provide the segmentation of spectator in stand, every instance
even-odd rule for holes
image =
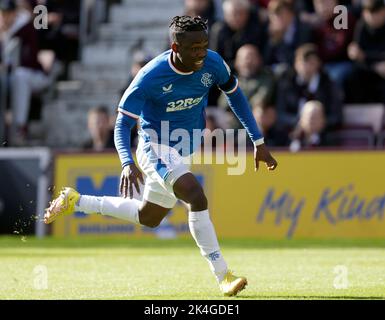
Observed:
[[[264,136],[265,142],[271,146],[282,147],[288,145],[288,136],[286,131],[281,130],[277,124],[277,112],[275,106],[270,104],[258,103],[253,106],[253,114],[260,129]]]
[[[322,64],[315,44],[304,44],[295,51],[295,63],[294,68],[289,68],[283,73],[278,81],[277,96],[277,103],[278,119],[279,123],[282,127],[286,127],[289,131],[293,130],[297,123],[303,107],[306,102],[310,100],[316,100],[321,102],[324,106],[326,118],[326,130],[334,129],[339,126],[342,118],[342,92],[322,69]]]
[[[19,10],[14,0],[0,0],[0,14],[1,22],[0,29],[1,45],[3,52],[13,39],[19,39],[20,51],[19,65],[11,69],[9,82],[10,88],[12,119],[11,129],[9,135],[10,145],[21,145],[26,143],[31,96],[34,93],[38,93],[49,86],[52,81],[44,71],[38,60],[38,39],[36,31],[34,27],[31,14],[26,9]],[[9,61],[2,61],[3,64],[7,65]]]
[[[315,42],[318,46],[320,57],[324,64],[324,68],[328,73],[332,80],[334,80],[341,88],[343,90],[345,81],[352,71],[352,63],[349,59],[347,53],[347,46],[352,41],[355,21],[354,16],[348,11],[347,23],[347,29],[336,29],[334,26],[334,20],[337,15],[333,11],[335,7],[340,4],[338,0],[313,0],[315,10],[313,22],[313,26],[315,29]]]
[[[90,134],[91,139],[84,144],[83,148],[87,150],[99,151],[103,151],[109,149],[114,149],[114,138],[112,126],[108,110],[106,106],[102,106],[91,109],[88,114],[88,130]]]
[[[39,39],[42,49],[49,49],[54,51],[58,59],[64,63],[65,67],[65,77],[68,71],[68,65],[70,62],[78,59],[79,43],[80,8],[81,1],[77,0],[38,0],[38,3],[46,6],[48,11],[48,29],[39,29]]]
[[[263,43],[264,33],[260,23],[257,13],[247,0],[225,0],[223,3],[224,21],[219,21],[214,24],[209,35],[209,43],[210,49],[216,51],[221,55],[233,71],[234,69],[234,60],[238,49],[245,44],[253,44],[260,48]],[[218,103],[218,99],[221,93],[215,86],[209,91],[208,104],[215,107]]]
[[[132,62],[130,70],[130,74],[127,85],[123,90],[122,95],[126,89],[130,84],[142,67],[144,67],[152,58],[150,55],[143,51],[140,50],[133,53],[133,55]]]
[[[217,14],[216,12],[214,0],[186,0],[184,1],[185,5],[185,15],[194,16],[199,16],[208,21],[208,26],[210,29],[212,25],[216,22],[216,18]]]
[[[354,41],[348,46],[348,54],[351,60],[355,61],[354,72],[347,86],[347,100],[351,103],[363,103],[380,102],[385,103],[385,4],[384,0],[363,0],[362,7],[363,7],[362,18],[357,24],[355,32]]]
[[[340,1],[344,4],[344,2],[349,6],[348,7],[350,11],[354,16],[356,20],[360,19],[362,14],[362,0],[352,0],[348,3],[346,3],[348,1]]]
[[[302,109],[298,123],[293,131],[290,135],[291,142],[290,143],[290,150],[293,152],[297,152],[302,148],[306,148],[324,146],[328,144],[325,137],[325,131],[324,131],[326,123],[324,108],[321,102],[314,100],[310,101],[306,102]]]
[[[313,7],[311,1],[305,0],[286,0],[286,2],[287,2],[294,6],[295,10],[298,12],[306,10],[307,11],[309,11],[314,8]],[[268,8],[269,3],[273,0],[248,0],[252,3],[260,7],[267,8]]]
[[[34,14],[33,12],[35,7],[39,4],[38,1],[39,0],[19,0],[18,3],[19,7],[24,9],[28,11],[32,14]]]
[[[312,2],[308,0],[287,0],[285,1],[292,5],[297,13],[300,14],[303,12],[314,11],[313,9]],[[260,14],[261,21],[266,22],[268,19],[268,9],[269,3],[273,0],[249,0],[251,4],[252,4],[258,8],[259,16]]]
[[[300,21],[296,14],[295,9],[293,4],[285,0],[273,0],[269,2],[268,11],[268,15],[269,19],[268,24],[268,38],[265,51],[265,63],[272,66],[274,70],[278,73],[286,67],[293,64],[294,56],[294,51],[302,44],[313,41],[312,31],[310,26]]]
[[[238,78],[240,88],[241,88],[251,105],[257,104],[274,105],[275,86],[276,84],[274,75],[271,70],[263,65],[263,60],[257,46],[250,44],[245,44],[237,52],[235,62],[235,72]],[[222,93],[217,104],[224,109],[229,111],[228,103],[225,95]],[[242,128],[239,120],[232,117],[234,120],[233,128]]]
[[[223,4],[224,17],[224,21],[219,21],[213,25],[210,35],[210,48],[220,54],[233,70],[234,60],[238,49],[245,44],[253,44],[260,48],[263,42],[263,31],[259,21],[257,13],[253,9],[247,0],[225,0]]]

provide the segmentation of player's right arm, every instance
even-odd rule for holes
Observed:
[[[141,81],[136,78],[130,86],[126,90],[119,104],[118,110],[118,114],[115,125],[114,138],[115,146],[119,155],[122,167],[122,171],[120,181],[120,194],[125,197],[129,196],[133,198],[133,185],[139,194],[140,191],[139,186],[139,180],[142,184],[144,183],[142,174],[135,164],[131,151],[131,130],[136,124],[145,102],[145,93],[141,84]]]
[[[130,199],[133,197],[133,187],[134,185],[138,193],[140,192],[138,180],[143,184],[144,183],[143,179],[142,174],[135,164],[131,152],[131,143],[130,138],[131,134],[131,130],[136,124],[137,120],[131,118],[120,111],[115,122],[114,138],[115,146],[118,152],[119,156],[122,166],[122,171],[120,181],[120,185],[119,189],[122,196],[127,197],[129,192]]]

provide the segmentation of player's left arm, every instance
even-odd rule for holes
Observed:
[[[247,99],[238,85],[238,80],[234,75],[230,74],[228,81],[218,87],[226,94],[226,96],[230,107],[248,133],[254,144],[255,171],[259,170],[259,161],[262,161],[266,163],[268,170],[274,170],[277,166],[277,162],[270,153],[265,145],[263,136],[260,131],[257,125],[248,102]]]

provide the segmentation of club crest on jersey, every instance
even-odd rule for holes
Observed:
[[[208,73],[205,73],[202,75],[201,82],[205,87],[210,87],[212,84],[213,83],[212,74]]]
[[[163,86],[162,88],[163,90],[163,94],[170,93],[173,91],[172,88],[172,84],[168,85],[170,86]]]
[[[219,251],[215,251],[211,253],[210,252],[209,257],[211,261],[215,261],[220,258],[220,254]]]

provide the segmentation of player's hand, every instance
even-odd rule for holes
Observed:
[[[270,171],[275,169],[276,168],[278,164],[276,160],[272,157],[265,144],[262,144],[255,147],[254,152],[255,166],[255,170],[256,172],[259,168],[259,161],[261,161],[265,162],[267,167]]]
[[[134,163],[128,165],[124,167],[121,174],[120,185],[120,194],[125,198],[129,195],[132,200],[133,196],[133,184],[138,193],[140,193],[140,190],[138,180],[143,184],[144,184],[143,176],[142,175],[141,171],[137,168],[135,164]]]

